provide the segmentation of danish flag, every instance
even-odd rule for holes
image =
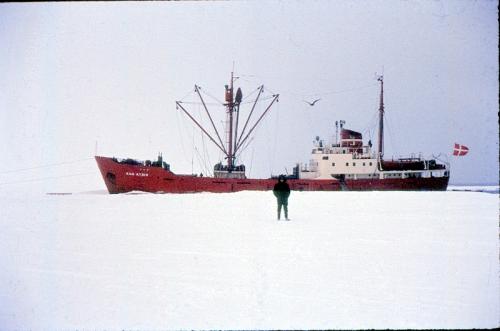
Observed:
[[[455,143],[454,145],[454,149],[453,154],[455,156],[463,156],[467,154],[469,150],[470,149],[466,146]]]

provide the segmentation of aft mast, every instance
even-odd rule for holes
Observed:
[[[384,153],[383,149],[384,145],[383,144],[383,136],[384,138],[383,131],[384,129],[383,126],[384,106],[383,95],[383,75],[380,75],[377,80],[380,81],[381,87],[380,94],[379,115],[379,126],[378,147],[378,156],[381,161]]]

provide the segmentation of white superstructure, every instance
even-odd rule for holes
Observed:
[[[371,140],[364,146],[361,133],[341,128],[340,139],[338,143],[325,144],[316,136],[309,163],[301,164],[298,165],[298,178],[303,179],[329,179],[336,178],[340,180],[351,179],[351,180],[362,179],[387,179],[391,178],[395,179],[414,178],[445,177],[449,176],[449,170],[443,165],[437,164],[435,159],[428,160],[424,160],[421,156],[405,158],[394,160],[382,160],[372,148]]]

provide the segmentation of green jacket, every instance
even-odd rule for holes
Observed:
[[[283,199],[287,200],[290,195],[290,188],[286,180],[281,181],[281,180],[276,184],[275,185],[273,190],[273,194],[279,199]]]

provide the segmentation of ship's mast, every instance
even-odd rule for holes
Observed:
[[[234,88],[234,80],[238,78],[234,76],[232,71],[230,85],[225,85],[225,103],[223,104],[226,108],[227,116],[227,147],[222,141],[221,136],[214,123],[204,100],[200,92],[202,87],[195,85],[195,91],[199,97],[202,104],[206,112],[216,136],[217,140],[209,133],[207,129],[202,126],[200,122],[196,120],[184,106],[182,101],[176,101],[176,108],[182,110],[202,131],[220,150],[227,157],[227,169],[223,169],[229,173],[235,170],[235,156],[249,144],[245,145],[249,137],[274,103],[278,101],[279,94],[273,94],[271,102],[247,132],[246,133],[247,126],[253,113],[259,99],[264,89],[263,84],[258,88],[259,92],[253,103],[251,110],[247,117],[241,133],[238,132],[239,110],[243,95],[241,89],[238,88],[235,95],[233,94]],[[236,112],[236,123],[234,123],[234,118],[233,113]]]
[[[233,80],[234,82],[233,72],[231,72],[231,79],[229,88],[226,84],[226,93],[225,98],[228,116],[229,125],[228,140],[228,147],[227,149],[228,153],[227,157],[228,161],[227,165],[230,172],[233,168],[233,157],[234,159],[233,150],[233,113],[234,109],[233,86]]]
[[[381,87],[380,94],[379,115],[379,128],[378,147],[378,156],[381,160],[383,156],[383,121],[384,111],[383,90],[383,76],[379,76],[377,81],[380,81]]]

